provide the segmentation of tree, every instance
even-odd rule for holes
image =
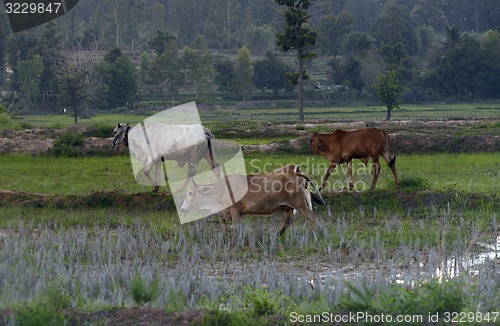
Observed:
[[[304,80],[307,79],[307,74],[304,68],[304,61],[308,58],[314,57],[315,53],[308,51],[309,47],[316,45],[317,32],[313,31],[307,24],[309,16],[307,11],[314,0],[274,0],[278,5],[287,7],[284,15],[286,24],[285,31],[277,34],[277,44],[281,51],[286,52],[293,50],[296,52],[296,57],[297,73],[287,75],[292,85],[298,85],[299,91],[299,120],[304,122]]]
[[[225,93],[232,93],[234,87],[235,73],[233,63],[229,59],[225,58],[226,59],[220,60],[215,62],[214,66],[216,71],[215,78],[215,83],[217,86],[219,91]]]
[[[252,84],[252,80],[254,72],[251,62],[250,51],[244,47],[239,50],[235,67],[234,71],[235,73],[235,80],[234,84],[236,96],[240,97],[245,102],[252,94],[254,89],[254,85]]]
[[[285,74],[288,69],[286,65],[274,54],[271,52],[267,52],[265,59],[255,62],[254,66],[254,70],[253,83],[256,88],[263,90],[269,89],[273,91],[275,96],[279,90],[290,90],[291,86],[289,82],[285,79]]]
[[[352,56],[356,56],[364,58],[367,54],[372,45],[373,41],[366,33],[358,32],[352,32],[346,36],[342,44],[342,49],[343,53]]]
[[[7,64],[13,71],[13,72],[10,78],[11,86],[12,91],[20,91],[20,87],[17,68],[18,66],[18,61],[24,61],[31,60],[33,55],[37,54],[38,44],[39,46],[38,38],[32,34],[27,32],[19,32],[14,34],[8,39],[8,43],[6,47],[8,60]]]
[[[422,58],[426,57],[425,56],[432,47],[434,40],[434,31],[432,27],[426,26],[422,26],[418,28],[417,28],[416,32],[418,36],[419,42],[419,56]]]
[[[19,61],[17,66],[19,83],[20,84],[21,96],[20,100],[21,110],[31,108],[39,93],[40,78],[42,74],[43,68],[42,58],[38,55],[34,55],[31,60]]]
[[[202,96],[212,88],[213,83],[211,76],[213,76],[214,71],[213,64],[213,59],[211,53],[207,50],[207,46],[200,35],[192,45],[194,48],[186,47],[184,48],[182,60],[186,78],[186,84],[192,88],[196,98],[200,95]]]
[[[3,82],[4,70],[5,72],[4,65],[5,64],[4,60],[6,52],[6,41],[8,34],[9,36],[8,27],[9,29],[8,24],[6,20],[6,15],[0,15],[0,87],[2,86]]]
[[[401,98],[408,90],[408,88],[400,83],[397,76],[397,72],[393,70],[389,70],[384,74],[377,74],[377,80],[373,86],[375,90],[380,101],[386,105],[387,111],[386,120],[390,121],[391,117],[391,113],[393,109],[398,109],[401,103]]]
[[[424,79],[424,86],[437,92],[443,96],[451,96],[459,98],[481,97],[494,98],[498,96],[498,91],[500,88],[500,63],[498,59],[498,54],[488,48],[482,49],[479,42],[475,37],[465,33],[460,39],[460,43],[456,45],[440,58],[436,66],[427,73]]]
[[[411,18],[415,21],[422,25],[429,26],[433,27],[435,30],[442,31],[446,25],[446,18],[441,8],[442,4],[442,0],[419,0],[417,4],[416,3],[411,12]]]
[[[341,64],[335,58],[328,62],[328,63],[332,70],[332,80],[337,84],[341,84],[347,86],[355,91],[357,96],[361,96],[362,91],[364,84],[361,74],[362,67],[361,63],[359,59],[355,57],[351,57]]]
[[[459,26],[454,24],[453,24],[446,27],[446,31],[447,37],[445,41],[445,46],[448,51],[456,46],[457,46],[462,42],[464,35],[461,31]]]
[[[175,40],[173,40],[165,45],[164,52],[159,55],[155,54],[152,61],[149,65],[147,80],[147,85],[151,87],[160,97],[164,97],[169,92],[173,107],[175,104],[175,98],[178,94],[179,89],[185,84],[185,75],[182,69],[182,63],[180,57],[179,59],[177,48],[175,44]]]
[[[103,83],[103,87],[102,96],[108,107],[112,108],[130,104],[134,101],[137,93],[137,87],[135,69],[128,57],[124,55],[119,48],[114,48],[107,53],[99,66]]]
[[[387,45],[391,46],[399,43],[403,44],[409,54],[412,55],[416,53],[418,48],[418,42],[415,31],[403,17],[402,9],[398,6],[390,4],[386,7],[384,11],[374,22],[372,26],[371,33],[375,41],[376,46],[379,47],[383,45]]]
[[[336,55],[340,53],[342,40],[344,39],[346,35],[353,31],[354,17],[347,11],[342,11],[339,15],[335,16],[331,15],[322,16],[320,20],[320,25],[318,31],[318,43],[319,47],[324,54],[331,55]]]
[[[157,30],[155,36],[148,41],[148,45],[152,48],[158,56],[162,55],[170,44],[176,40],[175,36],[169,32],[164,32],[160,30]]]
[[[273,50],[275,46],[274,39],[274,33],[272,29],[269,25],[259,26],[252,25],[245,31],[245,46],[255,52],[265,52]]]
[[[98,93],[101,88],[101,81],[97,72],[97,67],[101,51],[98,45],[94,44],[91,48],[85,49],[79,44],[74,44],[63,51],[63,57],[57,62],[60,97],[63,102],[73,109],[73,113],[75,125],[78,124],[78,120],[80,109],[87,105],[96,98]]]

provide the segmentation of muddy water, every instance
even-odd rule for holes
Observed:
[[[498,235],[486,242],[477,242],[474,250],[469,252],[444,255],[440,253],[431,251],[426,254],[414,259],[408,265],[400,261],[388,262],[381,264],[374,263],[350,264],[327,264],[323,263],[306,267],[299,279],[302,280],[307,280],[313,285],[318,285],[322,286],[332,280],[337,281],[351,281],[371,279],[385,279],[392,282],[411,285],[416,281],[425,278],[438,278],[439,280],[453,278],[463,274],[476,275],[481,271],[485,269],[489,269],[493,266],[493,273],[499,273],[498,266],[500,266],[500,235]]]

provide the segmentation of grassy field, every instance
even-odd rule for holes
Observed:
[[[447,324],[445,312],[463,313],[470,324],[497,324],[500,320],[499,238],[500,154],[496,152],[442,152],[460,141],[462,134],[475,139],[498,136],[498,122],[459,126],[389,125],[390,132],[439,138],[443,133],[458,141],[432,148],[431,154],[398,154],[396,166],[402,184],[396,191],[391,172],[383,161],[377,190],[365,190],[371,183],[373,172],[355,160],[353,179],[361,192],[334,191],[346,186],[345,166],[341,166],[331,175],[325,206],[314,207],[320,226],[314,227],[299,215],[282,237],[275,237],[280,225],[280,217],[263,218],[245,217],[229,238],[224,236],[217,216],[181,225],[170,196],[164,193],[152,195],[150,187],[136,184],[127,153],[113,156],[101,151],[97,156],[59,157],[52,155],[0,154],[0,324],[47,325],[122,323],[149,320],[153,325],[194,321],[185,315],[199,315],[197,322],[202,325],[283,325],[293,323],[292,316],[330,312],[337,317],[358,312],[396,316],[400,314],[422,316],[412,324],[426,325],[430,314],[439,314],[441,324]],[[332,126],[301,126],[286,128],[253,122],[224,124],[219,121],[210,126],[220,139],[233,139],[249,146],[300,138],[303,132],[326,130]],[[298,163],[317,183],[322,180],[328,163],[321,157],[283,151],[265,152],[253,149],[244,153],[248,172],[270,171],[290,163]],[[81,122],[90,125],[143,120],[141,116],[109,115]],[[31,116],[31,123],[54,127],[66,125],[59,116],[41,119]],[[463,110],[474,112],[476,106],[464,106]],[[414,111],[432,110],[421,107]]]
[[[44,193],[52,195],[76,195],[99,191],[145,192],[150,190],[150,187],[139,185],[134,180],[128,155],[109,157],[60,158],[45,156],[15,155],[1,155],[0,160],[0,189]],[[397,170],[402,183],[418,182],[420,188],[435,191],[455,191],[469,193],[484,192],[500,194],[500,153],[480,153],[464,154],[400,155],[397,159]],[[317,181],[321,183],[329,163],[321,157],[306,155],[296,155],[252,153],[246,155],[247,173],[269,172],[290,163],[301,164],[302,169]],[[354,181],[363,182],[359,186],[366,186],[365,190],[370,186],[373,175],[370,165],[366,167],[357,160],[354,164]],[[378,189],[392,189],[394,185],[393,176],[383,160]],[[330,184],[346,185],[346,166],[342,165],[336,169],[330,178]]]
[[[393,120],[406,119],[453,119],[500,117],[500,104],[494,103],[472,103],[470,104],[444,104],[422,105],[402,105],[400,109],[393,111]],[[213,111],[200,111],[201,121],[208,125],[220,122],[251,121],[296,122],[298,113],[296,108],[250,107],[243,106],[242,108],[226,108]],[[305,113],[306,121],[330,121],[334,122],[349,121],[380,121],[385,119],[385,106],[369,106],[359,105],[357,106],[305,107]],[[83,125],[104,124],[114,124],[122,122],[137,123],[151,115],[121,114],[100,113],[90,119],[79,119],[79,124]],[[48,127],[59,127],[70,126],[74,124],[73,118],[67,114],[65,115],[29,115],[23,117],[23,121],[35,125],[40,125]]]

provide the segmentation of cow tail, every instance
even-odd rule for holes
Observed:
[[[205,129],[205,134],[207,138],[207,142],[209,151],[210,161],[213,170],[219,166],[215,158],[215,154],[213,146],[213,141],[215,137],[211,131],[210,132],[207,128],[203,128]]]
[[[384,148],[384,152],[386,152],[389,156],[390,158],[390,152],[391,142],[389,134],[387,132],[383,131],[385,141]],[[396,153],[387,165],[391,168],[395,166],[396,158]]]
[[[300,172],[296,173],[298,176],[302,177],[313,187],[314,191],[309,191],[311,195],[311,198],[317,203],[321,205],[325,205],[325,202],[319,191],[316,186],[310,178],[306,175]]]

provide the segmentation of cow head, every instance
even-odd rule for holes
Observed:
[[[127,136],[128,138],[128,132],[130,128],[129,124],[127,123],[119,123],[113,130],[114,138],[113,136],[112,147],[112,148],[116,150],[118,142],[123,141],[127,147],[128,145],[128,141]]]
[[[195,183],[187,192],[181,207],[181,212],[186,213],[192,210],[197,209],[202,210],[204,209],[211,210],[211,207],[206,208],[204,204],[206,203],[206,196],[209,196],[213,191],[215,187],[199,185]]]
[[[311,137],[310,139],[310,143],[311,153],[314,154],[320,154],[321,156],[321,153],[325,152],[325,147],[318,133],[314,133]]]

